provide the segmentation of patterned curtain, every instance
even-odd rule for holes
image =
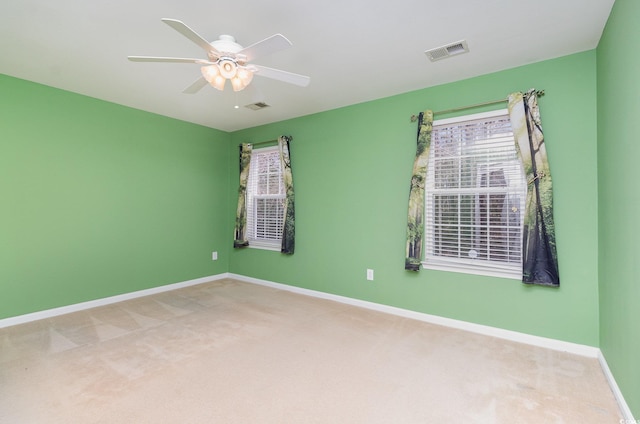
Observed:
[[[508,108],[516,142],[516,149],[522,162],[528,183],[523,233],[523,283],[559,287],[559,276],[553,216],[552,181],[549,167],[541,124],[536,91],[532,89],[525,93],[516,92],[510,95]]]
[[[417,148],[414,163],[410,189],[408,215],[405,269],[413,271],[419,271],[423,255],[423,247],[425,203],[425,184],[427,173],[427,167],[431,141],[431,137],[433,122],[433,112],[430,110],[420,113],[419,118],[417,141]]]
[[[249,144],[241,144],[240,147],[239,161],[240,169],[240,184],[238,194],[238,201],[235,224],[234,235],[234,248],[238,248],[247,247],[249,244],[246,234],[247,211],[246,200],[247,183],[249,174],[252,151],[252,146]]]
[[[290,152],[289,145],[292,137],[284,136],[278,137],[278,144],[286,195],[284,209],[284,213],[285,219],[283,229],[281,252],[287,254],[293,254],[295,246],[295,219],[294,192],[291,165]]]

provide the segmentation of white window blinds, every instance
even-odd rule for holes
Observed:
[[[283,182],[281,164],[277,146],[254,150],[252,154],[250,169],[247,186],[247,235],[250,246],[279,249],[281,243],[284,221],[284,209],[285,191]]]
[[[521,274],[522,240],[522,224],[526,187],[521,163],[517,157],[511,125],[507,110],[502,110],[444,120],[434,121],[426,184],[425,241],[425,267],[519,278]]]

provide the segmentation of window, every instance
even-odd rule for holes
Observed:
[[[425,245],[424,267],[428,268],[521,279],[522,267],[522,226],[526,194],[526,183],[522,166],[515,149],[515,142],[507,109],[492,112],[434,121],[426,182]]]
[[[279,152],[277,146],[253,150],[252,154],[247,185],[247,237],[249,241],[249,246],[280,251],[284,221],[285,191]]]

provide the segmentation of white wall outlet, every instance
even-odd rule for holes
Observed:
[[[219,252],[216,251],[212,252],[212,260],[214,260],[214,261],[218,259],[218,253]]]
[[[373,281],[374,279],[374,273],[373,269],[367,269],[367,280]]]

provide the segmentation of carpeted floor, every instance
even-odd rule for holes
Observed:
[[[0,423],[15,424],[81,423],[280,424],[328,423],[332,424],[477,423],[618,423],[622,416],[597,360],[462,331],[261,286],[230,280],[222,280],[45,320],[0,329]]]

